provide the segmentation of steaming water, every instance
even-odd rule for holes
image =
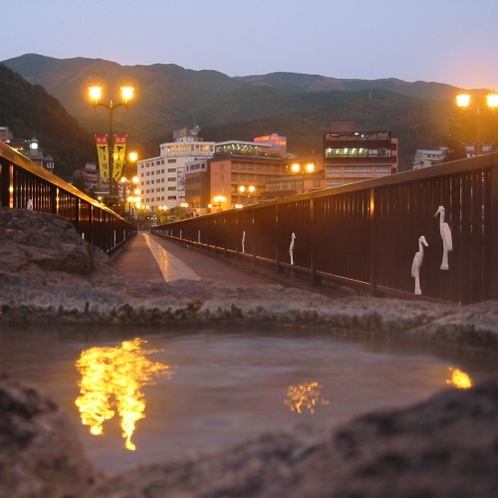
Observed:
[[[51,325],[40,327],[4,327],[0,332],[0,369],[9,372],[12,377],[41,389],[65,409],[78,427],[75,436],[80,438],[87,453],[98,467],[105,470],[118,471],[154,461],[177,459],[187,454],[216,451],[238,443],[261,432],[284,430],[300,425],[308,425],[318,430],[375,409],[401,407],[423,400],[447,386],[453,372],[462,371],[474,382],[493,373],[494,365],[474,360],[468,355],[450,356],[431,349],[410,346],[366,336],[360,340],[346,334],[339,336],[315,329],[284,330],[271,327],[178,328],[164,327],[127,329],[107,327],[88,328]]]

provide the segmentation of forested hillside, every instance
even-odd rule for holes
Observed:
[[[71,116],[54,96],[49,95],[41,85],[32,85],[4,65],[0,64],[0,108],[1,124],[9,127],[17,138],[37,138],[43,148],[49,152],[54,158],[55,166],[55,174],[69,181],[74,170],[80,167],[93,158],[95,148],[92,136]]]
[[[106,98],[116,100],[120,83],[136,86],[136,100],[127,108],[115,111],[115,130],[128,134],[130,146],[138,151],[141,157],[157,155],[160,143],[171,141],[174,129],[199,125],[205,140],[223,141],[233,139],[252,140],[255,136],[276,133],[288,137],[288,151],[298,154],[321,153],[323,133],[328,130],[332,120],[354,120],[358,131],[387,130],[399,139],[400,170],[410,169],[416,148],[436,148],[449,145],[454,151],[454,157],[463,156],[462,141],[475,138],[475,116],[467,116],[465,122],[455,109],[454,98],[458,89],[443,84],[421,82],[409,83],[397,80],[343,80],[314,75],[283,73],[233,78],[215,71],[192,71],[173,64],[157,64],[149,66],[125,66],[99,59],[57,59],[31,54],[3,62],[34,85],[39,85],[59,100],[90,136],[97,132],[107,132],[108,116],[103,108],[94,109],[86,95],[87,86],[101,82],[108,91]],[[60,134],[44,128],[43,133],[52,135],[50,145],[62,139]],[[492,139],[497,129],[486,126]]]

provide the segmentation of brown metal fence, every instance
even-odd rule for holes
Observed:
[[[111,210],[51,173],[0,141],[0,203],[1,207],[20,208],[26,208],[30,202],[34,210],[52,213],[63,217],[73,224],[78,232],[90,243],[100,248],[109,254],[128,241],[136,232],[136,226],[123,218]]]
[[[271,266],[277,271],[284,271],[309,280],[312,285],[331,283],[352,286],[375,295],[415,297],[414,279],[411,274],[412,261],[418,249],[418,238],[424,235],[429,245],[425,249],[420,274],[422,297],[439,301],[465,304],[498,298],[498,154],[494,153],[419,170],[327,189],[280,200],[173,222],[151,228],[153,233],[179,240],[213,251]],[[445,207],[445,220],[451,228],[453,249],[449,253],[449,270],[441,270],[443,247],[440,231],[440,217],[434,215],[440,205]],[[295,238],[291,258],[292,233]]]

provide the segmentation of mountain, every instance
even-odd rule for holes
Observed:
[[[372,80],[335,79],[322,76],[291,73],[280,73],[232,78],[219,72],[210,70],[192,71],[173,64],[124,66],[100,59],[57,59],[29,53],[2,63],[33,84],[41,86],[58,100],[89,134],[108,131],[108,116],[103,108],[93,108],[86,96],[87,87],[99,81],[115,93],[107,98],[115,98],[120,84],[135,85],[137,98],[128,108],[114,110],[114,131],[128,133],[130,146],[138,150],[141,157],[157,155],[160,143],[171,141],[173,130],[197,124],[201,127],[204,139],[217,141],[233,139],[252,140],[255,136],[276,133],[287,136],[289,151],[300,154],[321,153],[323,133],[329,129],[331,120],[350,119],[355,121],[357,130],[389,130],[399,139],[401,170],[410,168],[416,148],[436,148],[447,143],[449,131],[454,118],[453,99],[457,92],[456,88],[444,84],[419,82],[409,83],[394,79]]]
[[[95,151],[95,146],[92,138],[65,109],[55,97],[51,95],[40,85],[32,85],[20,76],[5,66],[0,64],[0,112],[3,116],[2,125],[7,125],[14,133],[15,137],[28,139],[37,138],[42,146],[46,150],[53,156],[57,175],[67,180],[71,179],[74,170],[84,164]]]

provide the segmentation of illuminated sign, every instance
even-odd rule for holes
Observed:
[[[286,137],[280,136],[276,134],[272,134],[270,135],[262,136],[254,138],[254,142],[268,142],[276,146],[281,147],[286,147],[287,145],[287,141]]]

